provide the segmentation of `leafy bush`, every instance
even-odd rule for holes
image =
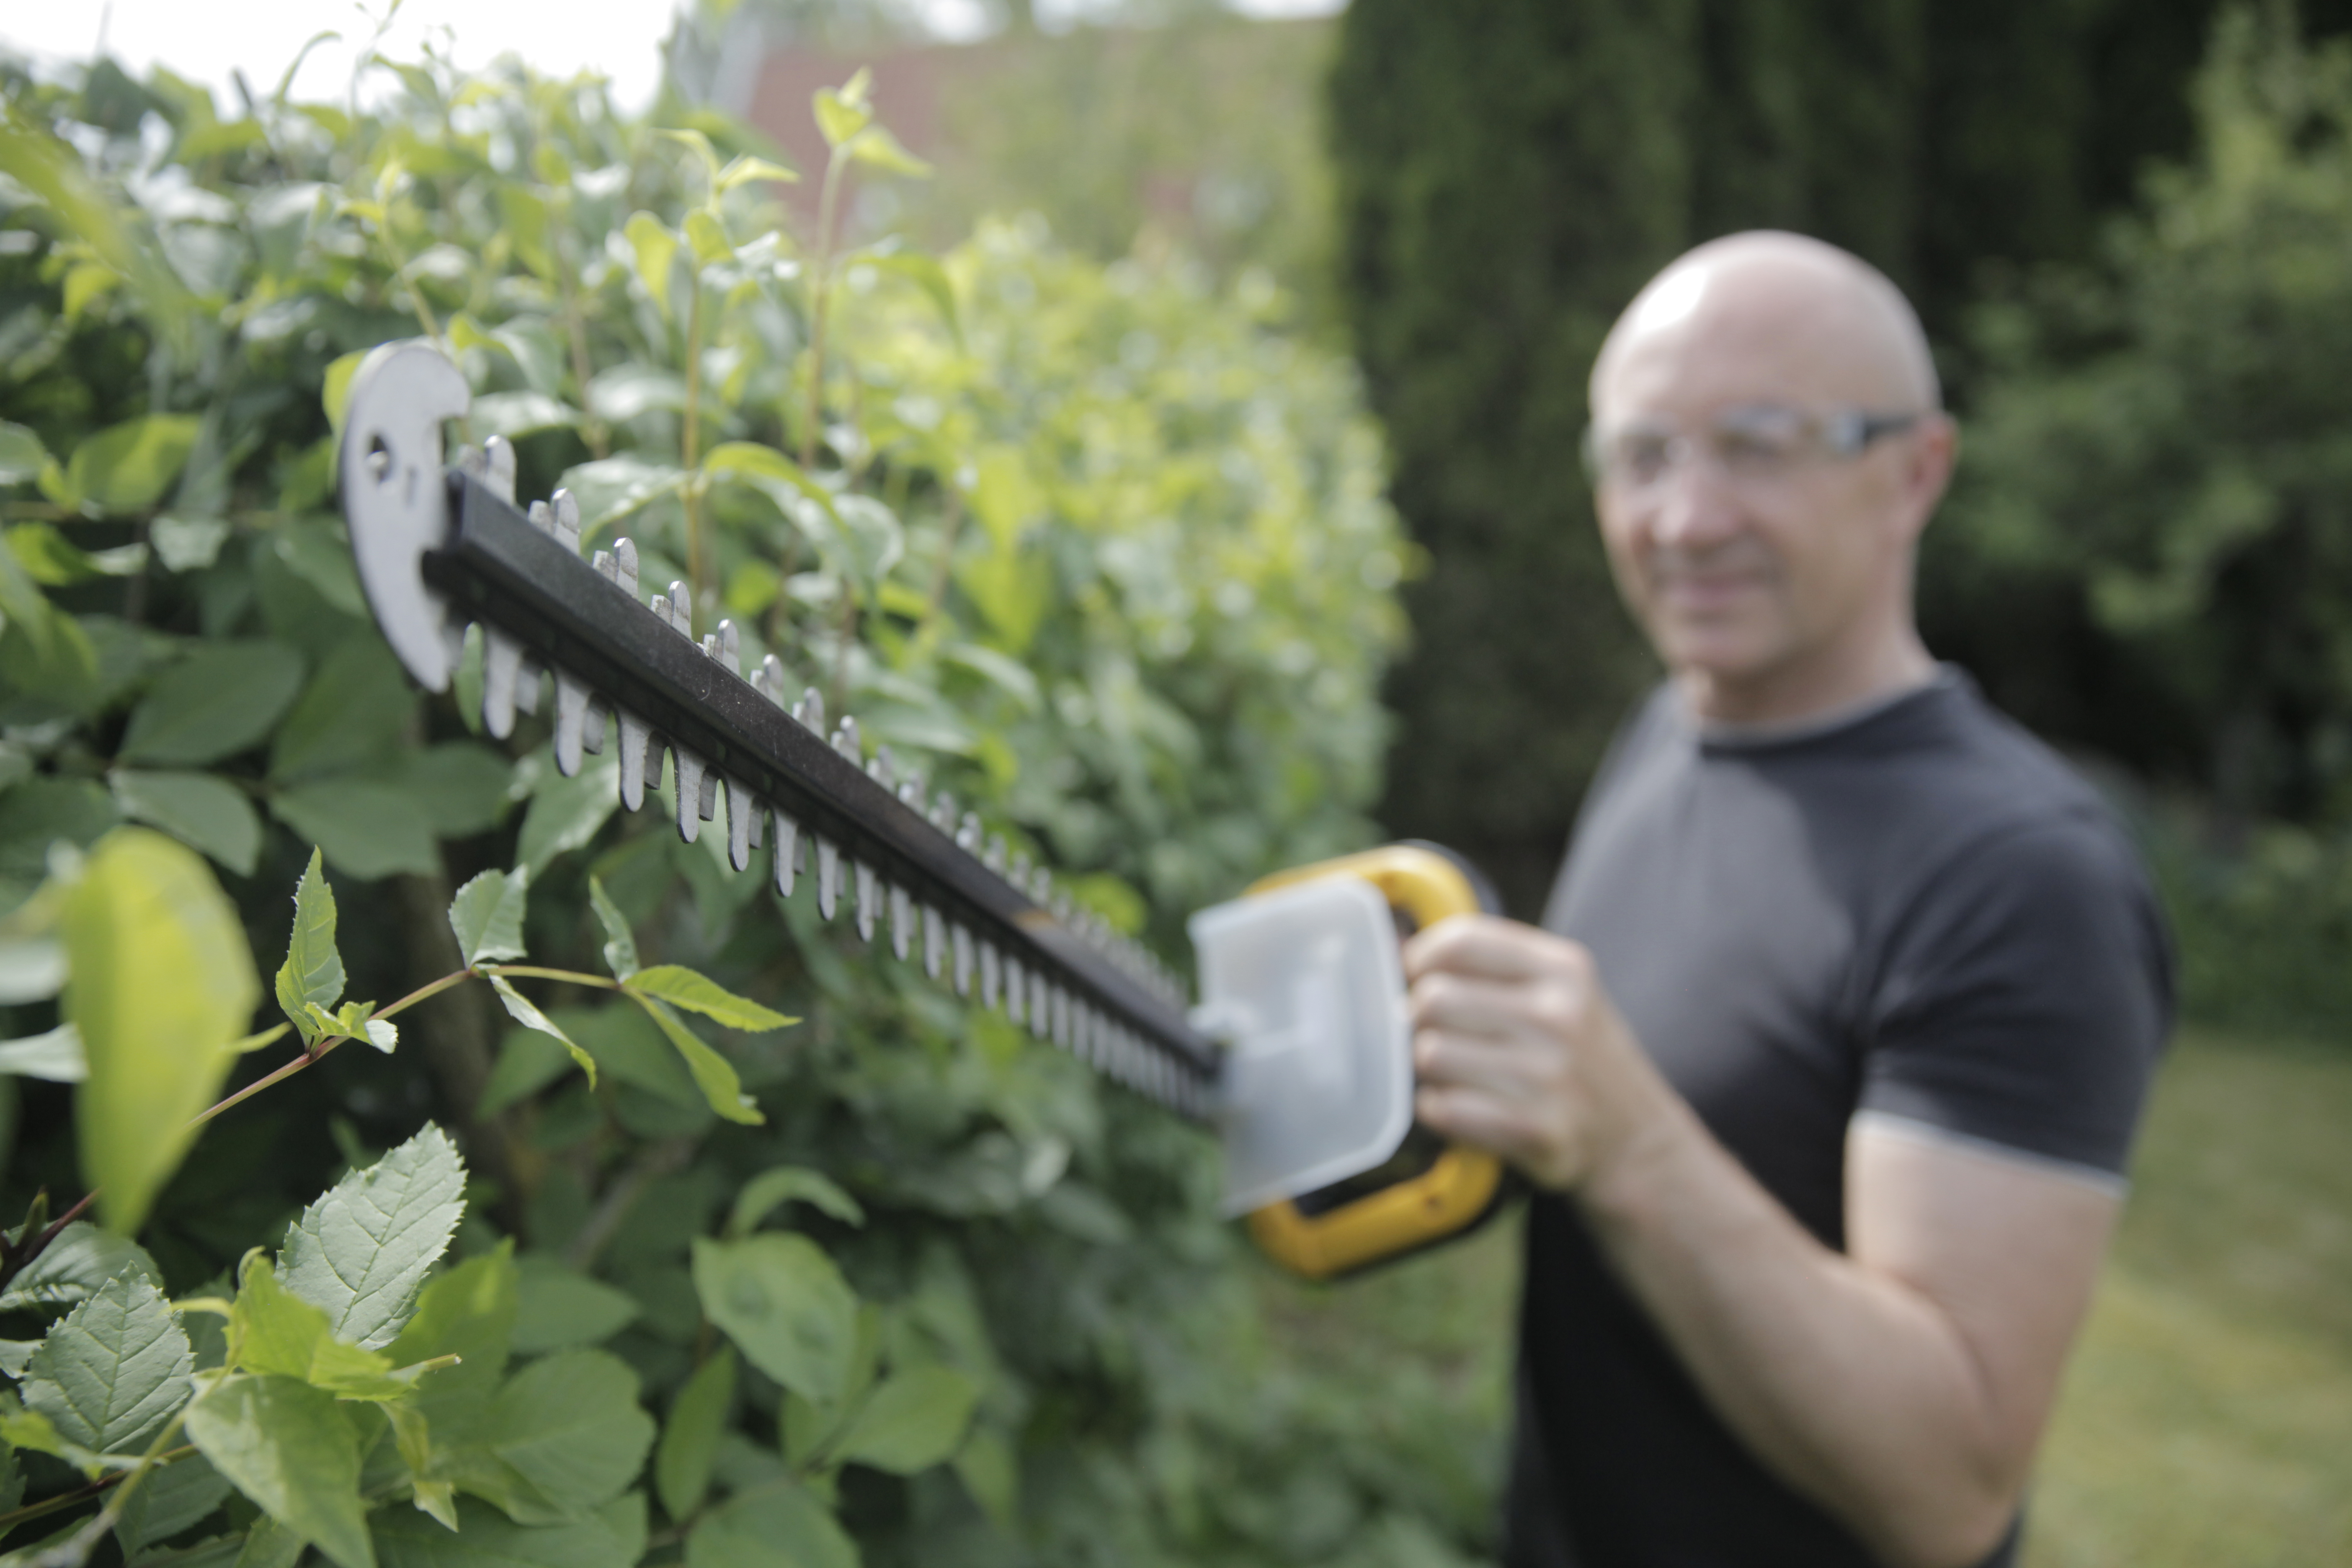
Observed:
[[[447,700],[417,697],[367,621],[335,514],[330,419],[365,347],[421,331],[451,352],[477,391],[468,436],[514,439],[526,496],[569,485],[598,541],[626,532],[656,584],[683,579],[699,627],[719,617],[1035,854],[1107,920],[1172,948],[1181,912],[1265,869],[1362,842],[1384,729],[1371,692],[1402,626],[1390,593],[1404,560],[1348,372],[1285,338],[1278,297],[1217,293],[1180,266],[1096,268],[1000,226],[941,258],[782,232],[763,187],[782,174],[725,123],[630,124],[588,82],[451,79],[411,65],[383,112],[266,100],[235,121],[164,71],[136,83],[103,62],[68,86],[10,76],[0,180],[0,862],[8,1202],[27,1205],[7,1258],[50,1233],[48,1192],[99,1176],[110,1229],[53,1242],[0,1305],[21,1345],[151,1331],[172,1377],[242,1365],[187,1409],[193,1459],[152,1471],[113,1521],[132,1560],[290,1563],[302,1539],[339,1563],[509,1560],[1006,1563],[1454,1560],[1480,1535],[1489,1449],[1432,1405],[1361,1414],[1362,1390],[1307,1386],[1266,1363],[1206,1140],[893,964],[646,817],[615,815],[610,763],[562,780],[530,719],[502,746],[479,735],[478,653]],[[366,1326],[338,1311],[302,1241],[402,1171],[439,1195]],[[0,1429],[20,1467],[0,1525],[96,1506],[87,1471],[120,1470],[192,1384],[61,1449],[12,1411]],[[134,997],[150,1014],[108,1030],[184,1047],[150,1093],[112,1097],[84,997]],[[147,920],[202,927],[163,960],[78,927],[86,889],[117,883]],[[819,101],[835,158],[908,163],[851,87]],[[284,951],[283,1034],[256,1040],[247,976]],[[227,1084],[234,1103],[174,1174],[185,1121]],[[205,1325],[229,1297],[251,1331],[234,1353]],[[456,1166],[426,1118],[455,1129],[471,1173],[456,1218]],[[457,1266],[422,1278],[445,1233]],[[245,1254],[286,1234],[276,1266]]]

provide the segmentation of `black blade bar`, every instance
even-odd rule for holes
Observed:
[[[661,733],[699,753],[730,784],[731,813],[736,783],[897,885],[1025,966],[1041,972],[1133,1031],[1204,1086],[1215,1078],[1221,1053],[1181,1013],[1146,990],[1085,940],[761,693],[531,522],[477,478],[449,469],[451,530],[444,548],[425,554],[425,581],[449,600],[456,618],[485,621]]]

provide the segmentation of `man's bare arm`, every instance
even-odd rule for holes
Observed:
[[[1423,1121],[1438,1131],[1491,1149],[1579,1205],[1621,1276],[1648,1310],[1722,1418],[1769,1468],[1840,1518],[1885,1560],[1910,1568],[1959,1568],[1990,1552],[2016,1509],[2072,1337],[2086,1307],[2118,1203],[2099,1186],[2013,1161],[1861,1126],[1848,1139],[1847,1254],[1821,1246],[1718,1144],[1643,1056],[1574,944],[1510,922],[1474,918],[1433,928],[1409,946]]]

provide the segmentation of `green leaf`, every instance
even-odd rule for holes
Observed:
[[[85,1222],[76,1221],[62,1229],[46,1250],[13,1279],[0,1298],[0,1312],[51,1310],[82,1301],[131,1268],[156,1281],[162,1278],[152,1258],[133,1241]]]
[[[126,1268],[54,1326],[30,1358],[22,1393],[27,1408],[47,1418],[63,1440],[100,1454],[135,1452],[183,1405],[191,1392],[193,1356],[187,1338],[153,1281],[133,1266]]]
[[[337,910],[332,890],[323,873],[321,852],[315,847],[295,894],[295,912],[287,955],[275,979],[276,1000],[308,1044],[319,1038],[319,1028],[310,1014],[310,1006],[331,1007],[341,997],[347,979],[336,942]]]
[[[405,753],[397,774],[400,786],[415,800],[434,836],[443,838],[467,837],[496,826],[506,808],[514,767],[503,755],[471,742],[448,742]]]
[[[133,514],[152,510],[180,474],[196,437],[202,420],[193,415],[149,415],[110,426],[78,444],[66,468],[65,481],[76,505],[100,514]]]
[[[742,1091],[739,1077],[730,1062],[686,1027],[682,1021],[662,1002],[641,994],[634,996],[684,1059],[686,1066],[714,1111],[726,1120],[747,1125],[761,1124],[766,1120],[751,1097]]]
[[[867,72],[862,69],[839,89],[819,89],[813,98],[814,114],[829,148],[837,148],[865,129],[872,121],[872,111],[866,100],[866,85],[869,79]]]
[[[526,866],[511,874],[494,870],[480,873],[458,889],[449,907],[448,919],[466,965],[472,969],[488,961],[516,959],[525,956],[522,928],[526,910],[530,870]]]
[[[372,635],[348,637],[323,662],[278,730],[271,747],[269,774],[276,784],[295,784],[331,773],[389,765],[398,757],[414,698],[401,668],[382,640]]]
[[[341,1397],[374,1400],[401,1398],[410,1392],[415,1378],[394,1376],[394,1363],[383,1354],[334,1339],[326,1311],[288,1291],[274,1268],[257,1252],[249,1258],[232,1311],[230,1342],[238,1347],[238,1370],[293,1377]]]
[[[300,839],[314,843],[336,868],[366,881],[400,873],[430,874],[439,869],[439,857],[428,824],[410,794],[395,785],[338,777],[278,791],[269,798],[270,810]]]
[[[37,434],[24,426],[0,420],[0,485],[10,485],[26,482],[36,478],[51,459]]]
[[[285,644],[267,640],[207,643],[159,677],[133,710],[118,756],[124,763],[200,767],[245,752],[268,735],[300,689],[304,671],[300,654]]]
[[[77,1083],[86,1080],[88,1069],[78,1030],[69,1022],[38,1035],[0,1042],[0,1076],[26,1077],[52,1082]]]
[[[261,841],[261,823],[249,797],[226,781],[207,773],[116,769],[107,778],[117,805],[126,817],[158,826],[240,876],[252,875]]]
[[[688,1568],[859,1568],[858,1549],[824,1504],[802,1483],[789,1479],[736,1495],[700,1521],[688,1538],[686,1554]]]
[[[370,351],[362,348],[344,353],[330,363],[323,377],[321,401],[323,409],[330,420],[331,431],[340,442],[352,379]]]
[[[360,1492],[361,1453],[357,1432],[332,1395],[291,1378],[272,1375],[232,1374],[189,1407],[185,1431],[205,1458],[247,1498],[292,1532],[308,1540],[341,1568],[375,1568]]]
[[[309,1544],[301,1536],[287,1529],[265,1513],[258,1516],[249,1529],[244,1545],[232,1568],[295,1568]]]
[[[608,968],[615,979],[625,982],[638,971],[638,957],[632,931],[625,918],[607,895],[600,879],[592,874],[589,884],[592,906],[606,935],[603,954]]]
[[[718,189],[723,192],[754,181],[768,181],[782,183],[798,183],[800,176],[795,171],[763,158],[744,154],[732,159],[721,172],[717,182]]]
[[[1017,1531],[1019,1514],[1019,1469],[1010,1445],[1000,1433],[984,1426],[973,1430],[955,1455],[952,1467],[968,1493],[1002,1532],[1011,1535]]]
[[[549,1037],[562,1044],[587,1076],[592,1089],[596,1082],[597,1071],[593,1058],[538,1008],[516,990],[504,975],[492,972],[487,975],[509,1016],[525,1027]]]
[[[612,758],[591,759],[574,777],[565,778],[552,767],[547,769],[534,792],[523,822],[516,854],[517,863],[535,876],[541,874],[557,856],[587,846],[617,807],[617,762]]]
[[[507,1382],[491,1400],[476,1440],[452,1458],[458,1488],[493,1502],[520,1522],[545,1525],[580,1518],[619,1496],[640,1471],[655,1436],[655,1424],[638,1404],[638,1378],[626,1363],[602,1351],[567,1351],[530,1363]]]
[[[928,178],[934,173],[933,166],[904,147],[886,127],[870,124],[849,142],[847,151],[855,162],[892,173],[917,178]]]
[[[719,1443],[725,1432],[737,1379],[736,1353],[731,1346],[722,1345],[688,1379],[674,1401],[655,1455],[656,1490],[665,1510],[674,1521],[688,1519],[700,1506],[708,1490]]]
[[[611,1507],[573,1522],[539,1526],[519,1524],[487,1504],[467,1499],[458,1500],[456,1533],[411,1509],[383,1510],[373,1517],[374,1540],[382,1568],[633,1568],[643,1551],[612,1525]]]
[[[99,1211],[110,1229],[135,1234],[156,1194],[196,1135],[189,1121],[215,1097],[257,999],[258,988],[241,922],[202,859],[182,845],[147,829],[125,826],[108,835],[89,853],[82,877],[68,895],[62,924],[70,973],[62,1013],[79,1031],[89,1071],[75,1103],[83,1173],[100,1191]]]
[[[752,1178],[739,1191],[726,1230],[730,1237],[751,1234],[778,1205],[795,1201],[807,1203],[837,1220],[854,1226],[863,1226],[866,1215],[854,1198],[821,1173],[804,1167],[787,1166],[770,1169]]]
[[[465,1168],[450,1139],[431,1123],[366,1169],[352,1171],[307,1209],[287,1232],[279,1268],[289,1291],[325,1310],[332,1334],[343,1342],[377,1350],[394,1341],[430,1267],[443,1253],[464,1210]]]
[[[731,258],[734,254],[734,247],[717,216],[705,209],[698,208],[688,212],[685,221],[685,231],[698,265],[706,267],[715,262]]]
[[[666,964],[642,969],[627,980],[626,988],[634,994],[654,996],[709,1017],[725,1026],[760,1033],[793,1025],[799,1021],[728,992],[695,971],[678,965]]]
[[[590,1278],[550,1257],[530,1254],[518,1261],[520,1302],[513,1348],[519,1354],[532,1355],[601,1342],[637,1318],[641,1310],[635,1296]]]
[[[439,1445],[472,1441],[506,1367],[518,1311],[519,1284],[510,1239],[486,1254],[467,1260],[434,1278],[420,1293],[415,1313],[384,1353],[398,1367],[452,1354],[460,1358],[457,1364],[424,1375],[419,1382],[415,1402]]]
[[[948,1460],[961,1440],[978,1400],[979,1385],[965,1373],[943,1365],[921,1365],[893,1373],[874,1390],[838,1449],[840,1458],[903,1475],[910,1475]]]
[[[142,1549],[184,1531],[215,1510],[231,1489],[228,1481],[198,1455],[154,1468],[129,1499],[114,1531],[126,1555],[135,1560]]]
[[[856,1341],[857,1300],[830,1258],[804,1236],[771,1232],[723,1242],[698,1237],[692,1244],[692,1275],[705,1314],[733,1340],[750,1362],[780,1384],[820,1404],[838,1397],[845,1385]]]
[[[624,227],[624,235],[632,248],[637,277],[666,321],[672,315],[669,283],[672,265],[678,249],[678,237],[649,213],[637,212],[629,218]]]

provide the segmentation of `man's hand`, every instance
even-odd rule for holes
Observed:
[[[1576,943],[1520,923],[1486,916],[1462,916],[1442,921],[1412,938],[1403,949],[1417,1077],[1416,1112],[1421,1122],[1438,1133],[1498,1153],[1539,1185],[1559,1192],[1580,1186],[1623,1152],[1658,1097],[1632,1068],[1640,1052],[1599,983],[1589,953]]]

